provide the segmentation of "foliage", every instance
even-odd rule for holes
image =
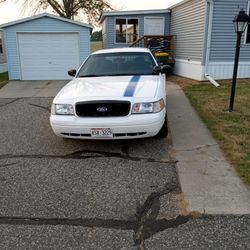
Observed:
[[[91,41],[102,41],[102,31],[96,31],[92,33],[91,37]]]
[[[8,72],[3,72],[5,73],[0,73],[0,88],[4,86],[4,85],[8,83],[9,78],[8,77]]]
[[[54,13],[62,17],[70,19],[74,19],[78,16],[82,14],[87,17],[89,23],[97,23],[99,19],[102,12],[106,10],[110,10],[113,9],[111,5],[108,0],[15,0],[18,1],[22,1],[24,10],[31,9],[35,13],[42,9],[47,10],[52,8]],[[5,1],[9,0],[0,0],[0,3]]]

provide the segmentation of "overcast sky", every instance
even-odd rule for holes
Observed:
[[[116,9],[121,10],[134,10],[153,9],[161,9],[166,8],[183,0],[110,0],[111,3]],[[20,4],[17,4],[15,0],[7,0],[6,2],[0,5],[0,24],[15,20],[32,15],[33,14],[28,12],[24,14],[22,13]]]

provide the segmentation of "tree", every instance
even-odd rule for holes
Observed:
[[[52,8],[55,13],[62,17],[70,19],[73,19],[80,14],[84,14],[87,18],[89,22],[94,22],[94,23],[98,22],[98,20],[102,12],[106,10],[111,10],[113,9],[111,5],[108,0],[16,0],[19,1],[23,1],[23,5],[25,9],[30,8],[31,5],[35,11],[33,12],[36,12],[41,9],[48,10],[46,9]],[[0,0],[0,2],[3,2],[8,0]]]
[[[91,41],[102,41],[102,31],[100,30],[101,31],[96,31],[92,33],[91,37]]]

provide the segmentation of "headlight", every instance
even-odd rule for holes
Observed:
[[[161,111],[165,107],[165,103],[163,99],[160,100],[156,102],[142,103],[135,103],[132,108],[132,114],[138,114],[153,113],[157,113]]]
[[[74,115],[74,110],[73,105],[69,104],[52,104],[51,110],[51,114],[56,115]]]

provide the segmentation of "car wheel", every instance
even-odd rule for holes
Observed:
[[[164,123],[162,127],[156,136],[158,138],[165,138],[168,134],[168,126],[167,117],[166,115]]]

